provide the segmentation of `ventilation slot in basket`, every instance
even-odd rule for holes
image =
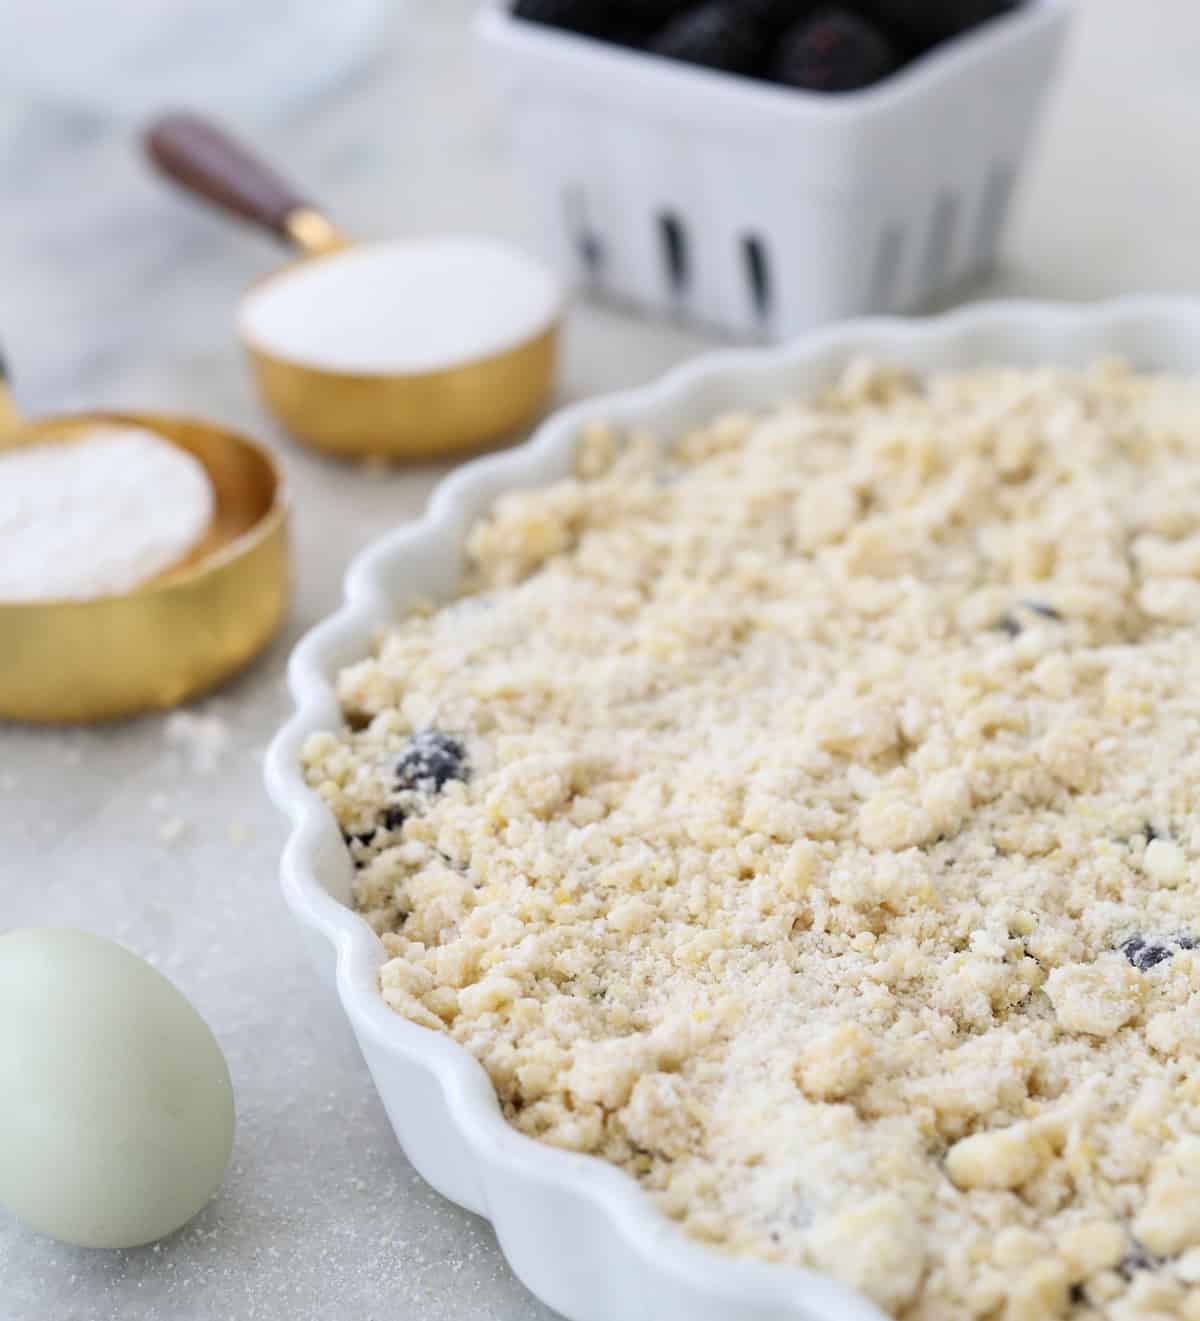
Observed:
[[[1014,184],[1014,169],[1006,163],[998,163],[990,170],[983,192],[973,238],[972,259],[974,266],[988,265],[994,255],[1008,208]]]
[[[951,256],[958,220],[959,204],[956,197],[943,192],[937,198],[929,228],[921,272],[922,296],[927,296],[935,292],[944,279],[951,266]]]
[[[877,243],[869,293],[869,307],[874,310],[886,311],[893,307],[897,296],[897,289],[904,246],[905,232],[902,224],[894,223],[887,226],[882,232]]]
[[[766,246],[761,237],[755,234],[747,234],[742,239],[742,254],[746,278],[753,310],[757,322],[762,325],[768,321],[771,309],[771,278]]]
[[[678,216],[674,212],[665,211],[658,214],[657,222],[663,262],[670,294],[677,298],[683,295],[689,282],[689,260],[686,231]]]
[[[563,206],[567,232],[578,262],[588,282],[598,284],[602,279],[605,262],[605,251],[603,243],[589,221],[585,197],[581,189],[575,187],[566,189],[563,196]]]

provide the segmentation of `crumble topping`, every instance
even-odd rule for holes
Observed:
[[[861,363],[821,394],[758,416],[725,416],[669,443],[596,425],[582,435],[574,478],[505,497],[469,537],[470,576],[459,601],[411,613],[339,679],[346,730],[313,736],[304,751],[308,780],[336,813],[356,867],[355,900],[387,946],[380,991],[394,1010],[465,1045],[489,1072],[510,1123],[540,1140],[617,1163],[689,1234],[727,1252],[825,1270],[903,1319],[1200,1319],[1200,385],[1100,363],[1088,371],[985,369],[918,377]]]

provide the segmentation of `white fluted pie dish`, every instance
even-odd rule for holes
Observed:
[[[652,429],[667,439],[728,409],[752,408],[804,393],[833,376],[853,357],[872,356],[924,370],[997,363],[1079,366],[1106,354],[1119,354],[1138,368],[1196,374],[1200,369],[1200,304],[1154,297],[1076,308],[1032,303],[981,304],[935,320],[865,320],[827,329],[783,349],[722,353],[703,357],[648,387],[574,406],[546,422],[525,446],[469,464],[441,485],[424,518],[389,535],[357,559],[349,572],[344,606],[298,645],[289,674],[297,709],[272,746],[268,761],[269,788],[293,826],[283,859],[284,895],[309,936],[319,966],[334,982],[398,1136],[414,1165],[443,1195],[490,1218],[513,1268],[536,1295],[574,1321],[879,1321],[879,1310],[845,1288],[809,1271],[724,1258],[689,1241],[658,1213],[630,1178],[596,1158],[566,1153],[526,1138],[506,1125],[483,1067],[450,1039],[405,1021],[385,1006],[376,986],[383,945],[348,905],[353,868],[334,817],[303,781],[300,747],[310,733],[338,728],[342,719],[333,689],[338,670],[367,653],[372,636],[417,598],[444,598],[453,592],[462,569],[465,532],[502,491],[542,484],[567,474],[580,426],[593,419]]]

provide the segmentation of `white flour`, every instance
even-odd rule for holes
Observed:
[[[448,367],[498,352],[542,332],[557,315],[560,294],[552,277],[541,267],[503,245],[484,240],[451,238],[389,242],[353,247],[300,265],[251,294],[243,305],[240,330],[249,340],[277,357],[313,366],[359,373],[421,372]]]
[[[160,573],[185,556],[205,534],[213,515],[214,495],[204,467],[189,454],[148,431],[124,426],[99,426],[70,441],[41,443],[0,454],[0,602],[63,598],[84,599],[126,591]]]

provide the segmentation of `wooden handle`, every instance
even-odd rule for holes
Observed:
[[[298,211],[312,209],[300,194],[211,121],[190,113],[171,113],[156,118],[145,131],[144,146],[149,158],[164,174],[186,190],[239,217],[260,226],[286,242],[292,239],[287,219]]]

